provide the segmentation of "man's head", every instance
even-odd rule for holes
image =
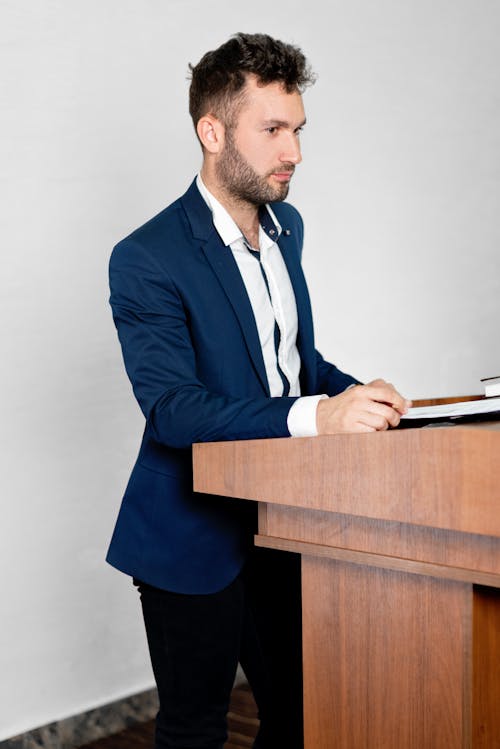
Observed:
[[[316,80],[300,48],[282,42],[264,34],[250,34],[238,33],[217,49],[206,53],[196,66],[191,66],[191,83],[189,95],[189,110],[196,130],[199,119],[204,115],[212,114],[227,128],[233,127],[239,110],[245,98],[245,88],[249,75],[253,76],[260,85],[280,83],[288,94],[298,90],[299,94]]]
[[[288,192],[289,182],[295,167],[301,160],[299,136],[305,121],[301,91],[315,80],[300,49],[262,34],[238,34],[216,50],[208,53],[192,69],[192,81],[190,91],[190,110],[204,154],[203,176],[210,181],[210,186],[216,193],[224,193],[226,199],[258,205],[268,202],[283,200]]]

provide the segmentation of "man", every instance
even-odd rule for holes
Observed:
[[[226,736],[225,718],[238,660],[242,664],[260,708],[261,728],[254,747],[298,749],[302,746],[300,648],[300,577],[297,557],[252,549],[256,509],[248,503],[192,493],[191,445],[195,442],[373,431],[395,426],[410,404],[382,379],[365,386],[325,361],[315,349],[310,304],[300,265],[303,230],[301,217],[285,200],[294,170],[301,160],[300,133],[305,121],[301,92],[313,79],[301,50],[264,35],[238,34],[215,51],[207,53],[192,70],[190,110],[203,153],[203,168],[184,196],[117,245],[110,262],[111,303],[128,374],[146,420],[143,442],[124,497],[107,561],[134,578],[140,590],[149,646],[160,698],[155,747],[194,749],[222,749]]]

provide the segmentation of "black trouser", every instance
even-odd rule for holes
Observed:
[[[149,646],[160,701],[160,709],[157,717],[155,749],[221,749],[226,739],[226,716],[238,660],[246,674],[258,706],[261,726],[253,749],[303,749],[300,572],[300,558],[291,554],[256,548],[241,574],[223,591],[207,595],[188,595],[172,593],[138,582]]]

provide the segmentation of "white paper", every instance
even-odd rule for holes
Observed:
[[[465,401],[454,403],[431,406],[409,408],[408,414],[402,415],[402,419],[426,419],[484,414],[492,413],[500,410],[500,397],[479,400]]]

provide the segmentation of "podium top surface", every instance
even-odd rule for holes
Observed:
[[[195,491],[317,510],[326,511],[500,537],[500,422],[487,422],[448,427],[396,430],[367,434],[347,434],[307,438],[291,438],[195,444],[193,448],[194,484]]]

